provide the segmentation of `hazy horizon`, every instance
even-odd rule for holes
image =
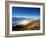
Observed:
[[[15,24],[13,23],[18,24],[22,25],[21,24],[25,25],[31,22],[31,21],[40,20],[40,8],[33,8],[29,7],[31,8],[25,7],[12,7],[12,23]]]

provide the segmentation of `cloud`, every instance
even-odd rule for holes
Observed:
[[[22,21],[19,20],[15,22],[17,25],[25,25],[33,21],[41,19],[40,18],[40,16],[31,16],[33,17],[29,16],[31,17],[25,16],[16,16],[16,18],[21,18],[19,19],[24,18],[28,18],[30,19],[20,20]]]
[[[12,17],[21,18],[37,18],[38,17],[39,18],[41,16],[14,16]]]
[[[26,25],[31,22],[28,20],[21,20],[23,21],[19,21],[18,20],[17,25]]]

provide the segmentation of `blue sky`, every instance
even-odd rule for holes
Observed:
[[[31,8],[27,7],[12,7],[12,15],[13,17],[20,16],[36,16],[34,17],[39,16],[40,16],[40,8],[33,8],[29,7]]]

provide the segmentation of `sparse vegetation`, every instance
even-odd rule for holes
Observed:
[[[31,22],[26,25],[17,25],[12,27],[12,30],[15,31],[19,31],[30,30],[40,30],[40,21],[33,21]]]

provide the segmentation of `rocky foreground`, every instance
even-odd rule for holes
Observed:
[[[12,26],[12,31],[19,31],[30,30],[40,30],[40,21],[39,20],[37,21],[33,21],[29,23],[26,25],[20,25]]]

